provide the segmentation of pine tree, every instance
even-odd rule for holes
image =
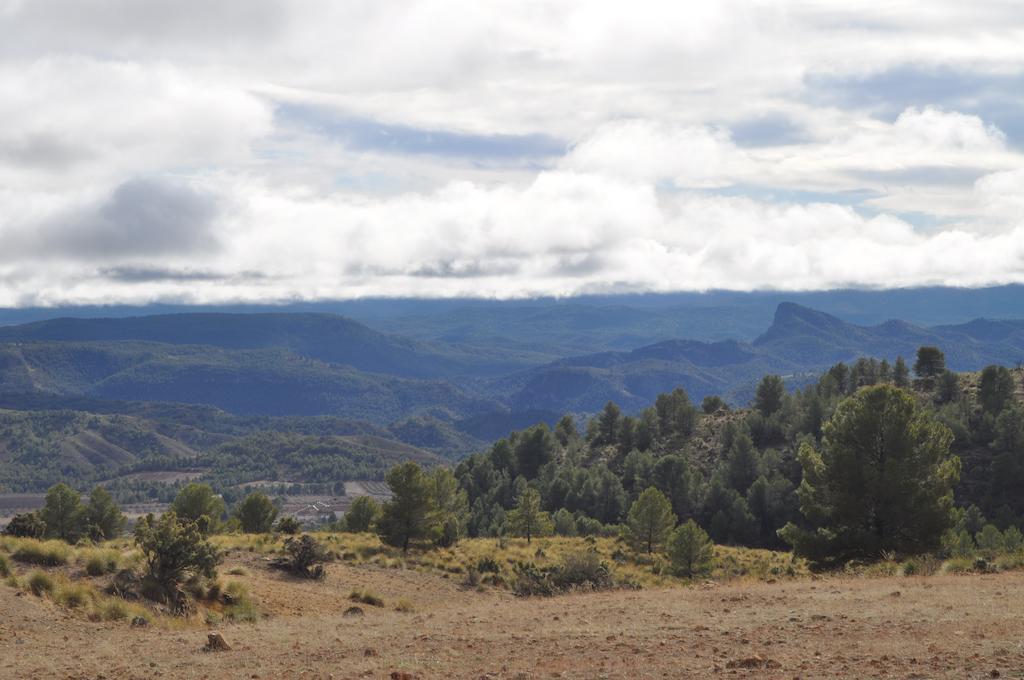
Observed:
[[[654,549],[665,541],[676,522],[676,517],[672,512],[671,504],[664,494],[653,487],[648,487],[632,505],[627,516],[627,533],[635,545],[643,546],[648,554],[652,553]]]
[[[63,483],[58,483],[49,489],[46,495],[44,508],[39,512],[46,526],[46,535],[72,543],[77,542],[83,531],[84,517],[84,512],[78,493]]]
[[[536,489],[527,488],[517,497],[515,508],[507,514],[507,522],[510,530],[513,535],[525,537],[529,545],[533,537],[548,535],[554,529],[548,513],[541,511],[541,501],[540,496]]]
[[[271,530],[278,514],[278,510],[269,497],[260,492],[254,492],[247,495],[234,512],[239,521],[242,531],[246,533],[266,533]]]
[[[378,522],[378,531],[382,539],[390,545],[402,547],[403,553],[407,552],[411,541],[425,537],[430,527],[429,515],[431,507],[430,485],[426,476],[418,464],[411,461],[393,467],[384,478],[392,493],[392,498],[383,505],[381,516]]]
[[[666,552],[674,571],[679,575],[690,578],[708,572],[712,568],[714,554],[713,545],[707,533],[691,519],[674,530],[669,539]]]
[[[825,429],[821,453],[805,442],[798,455],[804,472],[799,491],[802,512],[813,530],[802,530],[790,523],[779,534],[793,545],[795,552],[819,562],[842,561],[854,558],[875,558],[884,551],[916,553],[934,550],[953,523],[953,488],[959,476],[959,459],[950,455],[951,432],[918,405],[913,396],[890,385],[867,387],[841,403]]]
[[[85,527],[93,540],[108,540],[119,536],[123,530],[126,522],[126,518],[109,493],[103,487],[97,486],[92,491],[88,502],[84,510],[84,521]]]

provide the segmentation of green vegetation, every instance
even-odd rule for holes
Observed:
[[[508,526],[512,535],[526,537],[528,545],[536,537],[549,535],[553,529],[553,525],[547,513],[541,510],[540,494],[534,489],[526,487],[517,497],[515,506],[508,514]]]
[[[278,510],[270,499],[265,494],[258,492],[252,492],[237,507],[234,514],[238,521],[243,532],[250,533],[266,533],[271,531],[278,514]]]
[[[713,563],[713,545],[708,534],[691,519],[674,529],[668,541],[667,553],[674,572],[678,575],[689,578],[704,574],[711,570]]]
[[[345,530],[356,533],[372,531],[381,513],[381,505],[370,496],[361,496],[354,499],[344,517]]]
[[[135,542],[142,553],[145,561],[152,594],[163,600],[177,612],[186,612],[188,607],[181,585],[190,578],[203,578],[212,579],[216,577],[216,566],[222,558],[195,521],[180,519],[174,510],[169,510],[158,519],[150,515],[140,520],[135,529]]]
[[[841,403],[824,430],[821,454],[805,441],[799,455],[804,477],[799,489],[801,511],[813,530],[801,530],[791,522],[782,531],[783,538],[792,543],[796,552],[817,562],[843,562],[859,558],[873,559],[886,552],[917,554],[937,551],[944,533],[953,526],[953,488],[959,477],[960,459],[950,455],[951,431],[924,411],[907,392],[886,384],[865,388]]]
[[[324,578],[326,574],[323,564],[329,561],[330,557],[326,548],[310,534],[305,534],[297,538],[292,536],[285,539],[283,549],[285,556],[272,562],[272,566],[285,570],[299,577],[319,580]]]
[[[650,554],[665,542],[676,523],[676,518],[672,511],[671,504],[664,494],[654,487],[649,487],[638,498],[631,507],[627,516],[627,534],[634,544]]]

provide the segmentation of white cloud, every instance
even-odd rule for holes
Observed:
[[[952,110],[927,96],[882,113],[876,104],[821,102],[807,91],[814,78],[858,78],[903,66],[1002,76],[1024,73],[1023,17],[1014,3],[938,1],[883,6],[863,0],[768,3],[746,0],[701,3],[511,0],[303,1],[0,0],[0,267],[0,304],[159,299],[246,300],[370,295],[521,295],[609,290],[977,284],[1024,280],[1021,132],[993,125],[983,108]],[[403,145],[351,145],[331,124],[331,115],[374,132],[440,138],[439,153],[403,152]],[[565,142],[566,154],[487,155],[487,140],[511,134]],[[777,119],[796,131],[782,140],[747,146],[729,131],[738,122]],[[329,113],[324,120],[302,120],[311,105]],[[274,115],[281,103],[296,105],[299,115]],[[444,153],[446,144],[465,146],[458,154]]]

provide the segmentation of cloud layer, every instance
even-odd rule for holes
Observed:
[[[1024,104],[1024,52],[1019,48],[1024,16],[1013,3],[937,1],[884,7],[868,2],[686,3],[567,0],[544,2],[257,0],[245,3],[118,0],[0,0],[0,158],[0,305],[167,301],[263,301],[385,295],[511,297],[589,292],[990,284],[1024,280],[1024,128],[1017,126]]]

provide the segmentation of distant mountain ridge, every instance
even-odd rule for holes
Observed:
[[[953,370],[976,370],[990,363],[1014,365],[1024,358],[1024,322],[977,319],[962,324],[925,327],[895,320],[864,327],[812,308],[786,301],[777,305],[771,325],[751,341],[669,338],[631,348],[546,358],[554,349],[511,351],[505,338],[485,347],[479,334],[472,345],[418,340],[378,331],[346,317],[325,313],[190,314],[98,319],[58,319],[0,328],[0,393],[5,404],[17,403],[16,395],[49,395],[53,398],[204,404],[242,416],[338,416],[383,427],[400,440],[436,451],[464,451],[469,442],[485,442],[538,419],[552,421],[563,413],[595,413],[610,399],[629,412],[643,407],[661,393],[683,386],[695,401],[714,393],[740,405],[749,401],[757,381],[766,373],[783,374],[792,388],[811,381],[832,364],[865,355],[892,360],[900,354],[910,361],[919,345],[939,345]],[[600,325],[599,317],[571,306],[564,308],[578,320]],[[543,322],[558,326],[559,318],[548,310]]]

